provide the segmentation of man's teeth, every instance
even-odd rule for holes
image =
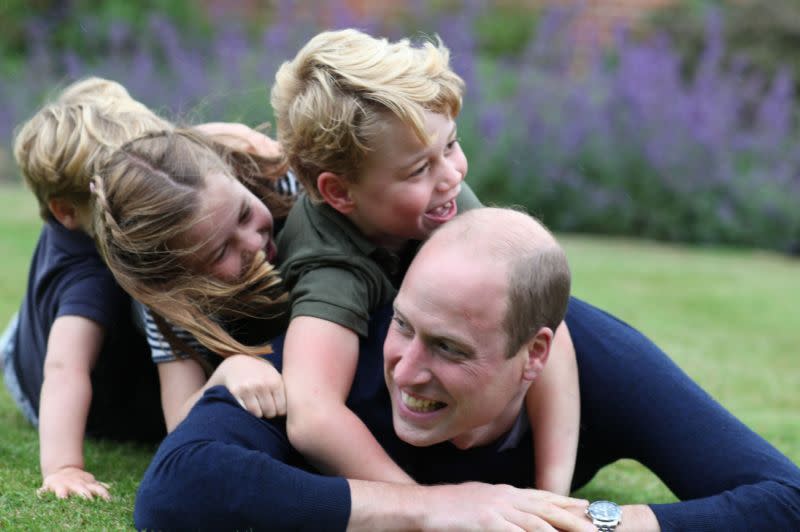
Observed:
[[[404,404],[412,410],[420,412],[428,412],[436,410],[443,407],[445,404],[437,401],[417,398],[410,395],[404,392],[401,392],[401,397]]]

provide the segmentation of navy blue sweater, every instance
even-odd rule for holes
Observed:
[[[654,471],[682,502],[651,506],[663,531],[745,530],[792,530],[800,528],[800,469],[730,414],[682,372],[663,352],[636,330],[600,310],[573,298],[566,319],[577,353],[581,394],[582,420],[574,488],[584,485],[604,466],[622,458],[635,459]],[[349,520],[350,494],[346,479],[316,475],[288,443],[282,422],[257,419],[243,410],[223,387],[210,389],[178,428],[165,439],[149,467],[139,488],[134,515],[137,528],[344,530]],[[382,310],[371,321],[369,339],[362,342],[358,368],[348,403],[400,465],[421,483],[475,481],[531,486],[533,465],[529,430],[517,445],[500,451],[504,438],[496,444],[462,451],[447,443],[417,449],[397,439],[392,428],[389,398],[382,377],[382,346],[391,313]]]

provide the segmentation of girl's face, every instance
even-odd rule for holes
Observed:
[[[198,214],[192,227],[179,238],[178,245],[186,247],[201,246],[189,259],[189,268],[225,281],[237,281],[249,269],[258,251],[264,250],[267,260],[274,261],[276,254],[276,247],[272,235],[273,219],[269,210],[260,200],[238,181],[223,173],[211,173],[206,178],[206,189],[201,191]]]

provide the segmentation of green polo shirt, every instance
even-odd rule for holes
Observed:
[[[352,330],[361,336],[365,336],[371,312],[377,308],[393,301],[403,277],[420,244],[413,240],[398,254],[371,243],[351,221],[325,203],[314,204],[305,194],[294,205],[277,240],[278,260],[284,281],[291,296],[291,318],[299,316],[311,316],[336,323]],[[458,212],[480,207],[480,201],[465,183],[457,199]]]

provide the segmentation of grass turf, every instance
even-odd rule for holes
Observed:
[[[714,397],[793,460],[800,462],[800,393],[800,365],[796,361],[799,320],[791,295],[800,293],[800,262],[779,255],[747,250],[691,248],[630,240],[561,235],[573,269],[575,294],[615,314],[645,332]],[[132,509],[137,485],[154,448],[88,440],[85,451],[87,468],[100,479],[112,483],[113,502],[56,499],[52,496],[36,497],[35,490],[40,484],[37,435],[17,411],[4,388],[0,386],[0,529],[23,530],[82,529],[132,529]],[[4,271],[0,279],[0,323],[3,327],[18,306],[26,285],[28,263],[41,225],[33,196],[19,185],[1,185],[0,190],[0,247],[3,251]],[[589,498],[605,497],[622,502],[668,502],[675,498],[654,476],[633,461],[622,461],[607,468],[577,494]]]

